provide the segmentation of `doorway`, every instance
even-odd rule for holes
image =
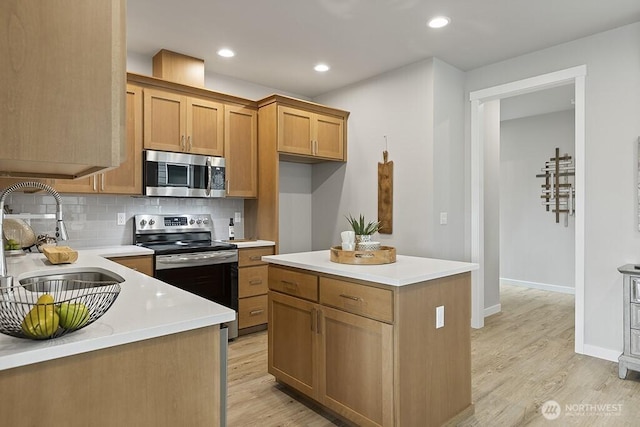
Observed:
[[[476,91],[470,93],[471,111],[471,225],[470,229],[471,261],[479,264],[479,269],[472,273],[472,327],[479,328],[484,327],[484,277],[486,269],[487,254],[490,258],[499,255],[486,252],[484,234],[485,195],[484,180],[484,144],[488,118],[492,116],[490,112],[493,101],[573,83],[575,90],[575,214],[575,352],[584,354],[584,239],[585,153],[585,87],[586,65],[575,67]]]

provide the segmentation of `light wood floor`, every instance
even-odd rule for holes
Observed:
[[[618,380],[616,363],[574,354],[574,296],[504,285],[501,290],[502,312],[487,318],[483,329],[472,331],[472,383],[475,414],[459,425],[464,427],[487,426],[564,426],[568,425],[591,426],[640,426],[640,374],[630,371],[626,381]],[[267,373],[267,331],[238,338],[229,346],[229,369],[228,426],[233,427],[256,426],[343,426],[340,422],[296,400]],[[557,401],[561,409],[560,417],[553,422],[542,417],[540,407],[548,400]]]

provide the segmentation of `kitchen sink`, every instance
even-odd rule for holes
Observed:
[[[58,271],[49,273],[42,272],[34,276],[21,278],[19,282],[26,290],[34,292],[55,292],[96,287],[125,282],[122,277],[108,270],[97,268],[90,268],[92,269],[72,270],[61,272]]]

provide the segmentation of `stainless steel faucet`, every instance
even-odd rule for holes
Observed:
[[[0,193],[0,237],[3,236],[4,206],[6,197],[13,192],[25,188],[35,188],[43,190],[52,195],[55,199],[57,207],[56,210],[56,238],[60,240],[68,240],[68,235],[62,217],[62,199],[59,193],[53,188],[46,184],[38,182],[20,182],[8,187]],[[6,259],[4,249],[4,245],[0,245],[0,280],[3,286],[10,285],[11,279],[9,279],[7,274]]]

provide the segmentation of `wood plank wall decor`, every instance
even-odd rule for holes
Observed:
[[[392,234],[393,216],[393,161],[388,161],[388,154],[387,150],[383,150],[383,163],[378,163],[378,221],[380,222],[380,226],[378,232],[382,234]]]

